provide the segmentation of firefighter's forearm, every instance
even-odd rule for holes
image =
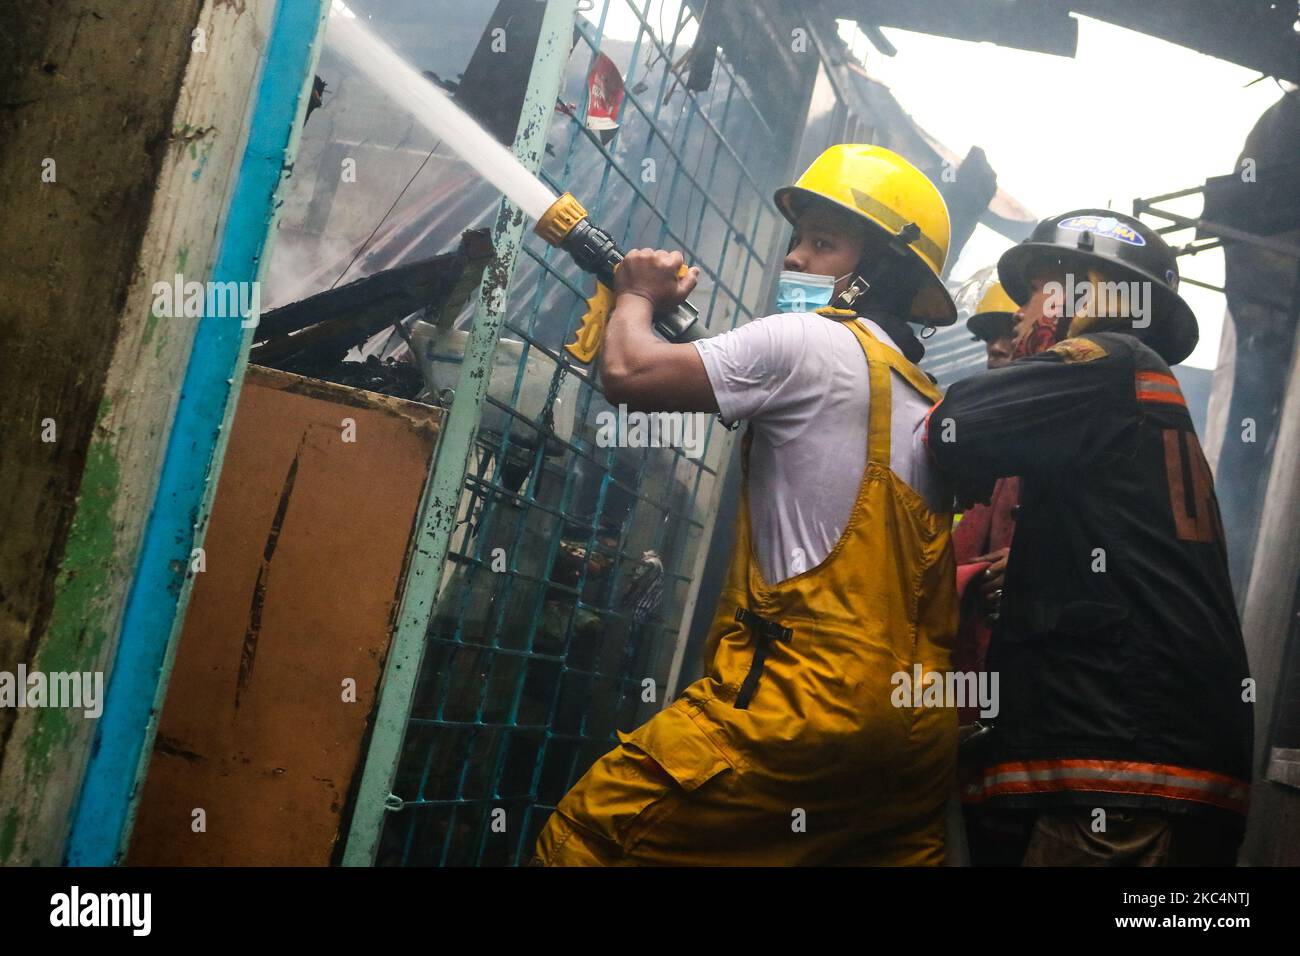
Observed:
[[[968,481],[983,482],[1024,473],[1026,446],[1018,437],[1014,412],[1009,409],[994,409],[982,405],[977,398],[973,403],[950,395],[933,408],[928,418],[926,444],[932,459],[941,470],[964,485]]]
[[[994,478],[1041,473],[1059,473],[1083,466],[1133,421],[1134,405],[1131,362],[1119,357],[1105,357],[1095,361],[1068,363],[1045,354],[954,383],[941,403],[930,412],[926,442],[938,467],[959,478]]]
[[[960,419],[964,410],[959,404],[945,399],[933,407],[927,417],[925,442],[932,461],[942,470],[949,473],[964,472],[972,463],[968,460],[972,455],[983,458],[988,448],[979,448],[975,442],[961,443],[958,438],[970,429],[961,427]]]
[[[601,355],[601,378],[606,397],[612,404],[623,404],[632,410],[717,412],[717,404],[701,358],[694,345],[667,343],[652,330],[653,306],[646,297],[625,292],[619,295],[608,325]]]
[[[653,308],[649,300],[640,295],[619,294],[610,317],[601,354],[601,379],[607,396],[611,402],[617,403],[623,400],[622,392],[637,378],[644,375],[647,357],[657,342],[652,328]]]

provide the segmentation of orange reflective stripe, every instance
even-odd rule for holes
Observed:
[[[1079,791],[1135,794],[1204,803],[1245,814],[1248,804],[1249,782],[1221,774],[1170,765],[1132,761],[1064,759],[1001,763],[985,769],[981,780],[968,788],[967,797],[978,801],[1001,795]]]
[[[1186,408],[1186,403],[1182,396],[1167,393],[1147,392],[1139,390],[1136,395],[1139,401],[1155,402],[1182,406]]]
[[[1137,372],[1136,377],[1136,392],[1138,400],[1177,405],[1186,407],[1186,403],[1176,378],[1162,373],[1146,372]]]

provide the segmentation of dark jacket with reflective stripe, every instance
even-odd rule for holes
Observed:
[[[992,804],[1011,805],[1151,806],[1195,812],[1228,810],[1235,825],[1243,812],[1251,768],[1253,717],[1246,656],[1227,571],[1223,534],[1213,483],[1184,401],[1166,363],[1132,335],[1108,331],[1074,338],[1038,355],[954,384],[929,418],[928,445],[935,460],[968,492],[1009,474],[1022,476],[1020,506],[988,668],[999,673],[1001,707],[991,739],[983,796]]]

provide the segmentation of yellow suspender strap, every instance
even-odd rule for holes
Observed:
[[[890,369],[894,370],[914,388],[931,402],[938,402],[943,395],[919,369],[894,350],[878,341],[862,323],[855,320],[844,322],[859,341],[868,363],[870,394],[868,432],[868,459],[888,467],[890,462],[891,421],[892,417]]]

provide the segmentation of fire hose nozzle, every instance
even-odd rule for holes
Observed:
[[[534,232],[550,244],[561,248],[565,239],[580,222],[588,217],[587,212],[571,193],[566,192],[551,205],[535,225]]]
[[[612,290],[614,271],[625,256],[610,235],[592,224],[585,209],[570,193],[565,193],[545,212],[534,228],[534,232],[550,244],[569,253],[582,270],[593,273],[603,285]],[[689,303],[683,303],[670,313],[655,315],[654,324],[655,330],[667,340],[679,343],[693,341],[704,337],[704,331],[698,321],[698,311]],[[594,315],[594,307],[584,318],[577,343],[568,347],[571,353],[585,362],[590,362],[598,350],[603,334],[604,315]]]

